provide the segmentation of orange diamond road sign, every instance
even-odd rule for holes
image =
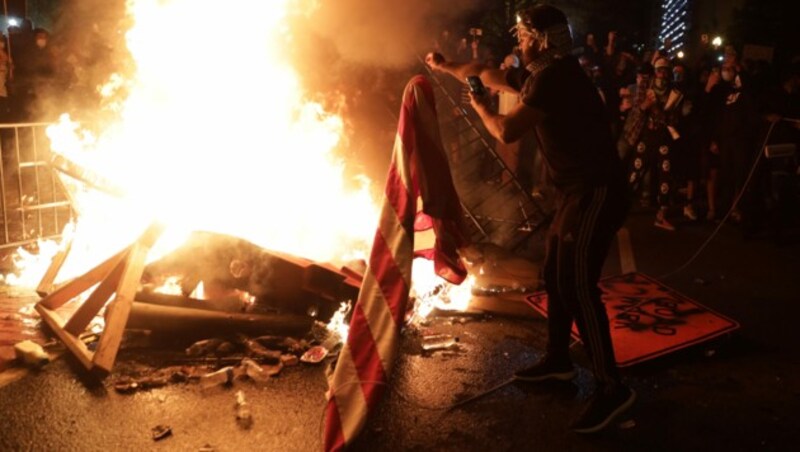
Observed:
[[[700,343],[730,332],[739,328],[739,323],[712,310],[668,287],[650,277],[636,272],[602,279],[599,284],[608,315],[617,366],[626,367]],[[547,297],[545,292],[538,292],[527,297],[526,301],[542,315],[547,316]],[[573,324],[573,336],[579,340],[577,329]]]

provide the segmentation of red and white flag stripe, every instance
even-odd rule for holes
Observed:
[[[358,299],[354,307],[347,341],[340,355],[330,386],[325,425],[324,446],[326,451],[342,450],[358,435],[377,403],[389,378],[397,351],[411,284],[411,268],[414,255],[414,231],[432,227],[436,236],[434,248],[421,254],[434,260],[436,272],[450,282],[459,283],[465,278],[466,272],[455,251],[464,244],[461,209],[442,144],[436,115],[434,94],[429,81],[421,76],[415,76],[405,88],[391,165],[388,173],[382,212]],[[419,197],[423,211],[417,211]]]

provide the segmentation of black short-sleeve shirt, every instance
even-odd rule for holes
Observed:
[[[563,191],[577,191],[602,185],[619,185],[625,183],[624,172],[613,141],[610,126],[604,104],[596,88],[573,57],[558,59],[535,75],[524,69],[509,71],[506,75],[507,83],[520,91],[522,102],[526,105],[537,109],[543,113],[543,119],[534,126],[544,160],[550,177],[555,187]]]

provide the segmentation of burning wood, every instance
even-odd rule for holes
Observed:
[[[186,243],[173,252],[146,267],[142,278],[144,290],[137,293],[127,324],[128,329],[166,330],[182,333],[192,333],[213,331],[217,334],[242,333],[254,335],[265,334],[301,334],[310,330],[314,318],[329,320],[338,309],[342,300],[356,299],[359,287],[352,270],[347,273],[341,272],[328,265],[265,250],[245,240],[225,235],[206,232],[194,232]],[[156,292],[169,280],[177,280],[182,295],[171,295]],[[190,298],[201,282],[205,290],[204,299]],[[255,341],[249,341],[248,349],[254,350],[261,346]],[[271,358],[279,360],[279,354]]]
[[[121,188],[116,186],[110,181],[98,174],[96,174],[81,166],[75,163],[63,155],[56,153],[52,153],[50,160],[51,167],[58,171],[84,184],[89,187],[107,194],[118,197],[124,196],[124,192]]]
[[[65,284],[41,300],[36,307],[43,319],[84,366],[102,375],[109,373],[120,345],[123,328],[193,333],[199,332],[265,334],[296,334],[310,331],[315,318],[329,319],[336,313],[343,298],[356,299],[359,284],[352,278],[327,265],[266,251],[244,240],[212,233],[195,233],[189,241],[175,252],[146,267],[144,263],[148,251],[162,231],[161,225],[154,224],[133,244],[80,277]],[[170,296],[154,292],[156,283],[175,276],[179,277],[184,292],[193,291],[201,282],[209,284],[215,297],[210,300],[193,300],[184,296]],[[114,299],[105,310],[106,324],[96,352],[91,352],[77,337],[114,294]],[[54,310],[89,289],[94,285],[94,291],[69,320],[63,320]],[[253,294],[254,303],[242,303],[241,293]],[[280,363],[280,351],[270,356],[271,360]],[[251,350],[258,350],[258,342],[249,342]],[[144,280],[146,290],[137,292]],[[57,274],[56,267],[47,273]],[[52,264],[58,268],[64,262]]]
[[[202,281],[206,300],[197,303],[187,302],[180,307],[205,309],[209,308],[229,312],[271,313],[275,311],[314,317],[327,320],[338,310],[342,301],[353,300],[357,297],[360,283],[351,269],[346,273],[326,264],[263,249],[245,240],[235,237],[207,232],[194,232],[186,243],[170,254],[146,267],[143,279],[146,295],[137,296],[137,301],[153,300],[159,297],[152,293],[170,278],[177,278],[183,295],[188,296],[193,293]],[[241,301],[243,293],[255,298],[252,307]]]

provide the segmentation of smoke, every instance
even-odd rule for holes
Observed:
[[[108,83],[112,74],[126,75],[133,71],[133,63],[125,45],[125,32],[130,25],[125,13],[125,2],[101,0],[72,0],[63,2],[57,12],[49,45],[53,54],[56,67],[54,83],[43,87],[36,100],[35,110],[38,116],[53,119],[63,112],[70,112],[86,119],[98,113],[104,103],[112,102],[113,98],[102,98],[98,88]]]
[[[393,114],[397,110],[402,89],[410,71],[419,63],[418,57],[434,48],[434,42],[443,30],[474,10],[481,0],[412,0],[393,2],[369,0],[317,0],[317,9],[291,17],[291,37],[286,46],[305,87],[313,97],[323,97],[326,110],[342,114],[347,124],[347,158],[368,165],[370,176],[382,175],[388,158],[384,149],[390,149],[396,123]],[[57,54],[62,75],[51,91],[38,96],[38,110],[51,120],[64,112],[70,112],[83,123],[100,130],[109,118],[109,106],[126,95],[124,83],[114,97],[102,97],[97,89],[113,79],[112,74],[121,74],[120,81],[134,72],[134,64],[126,46],[125,35],[131,24],[125,10],[126,2],[102,0],[64,0],[53,28],[52,43]],[[236,49],[236,40],[258,39],[259,29],[241,25],[245,21],[233,21],[221,29],[210,29],[207,35],[195,37],[200,46],[226,47],[214,43],[221,41]],[[230,65],[231,81],[239,77],[238,71],[247,71],[247,62],[223,57]],[[185,29],[185,24],[175,23],[176,34]]]
[[[345,138],[340,154],[348,160],[348,167],[358,172],[362,171],[374,180],[383,179],[389,161],[397,123],[396,115],[405,83],[419,68],[419,57],[434,49],[435,42],[445,28],[453,32],[453,25],[472,12],[481,0],[416,0],[394,1],[357,0],[318,0],[316,9],[308,14],[301,14],[293,18],[291,48],[295,67],[309,92],[324,99],[322,103],[342,116],[346,123]]]
[[[388,68],[404,67],[417,61],[416,56],[432,49],[433,43],[445,24],[468,12],[477,4],[479,0],[416,0],[394,1],[356,0],[324,0],[310,18],[309,23],[312,31],[332,43],[335,50],[342,59],[350,62]]]

